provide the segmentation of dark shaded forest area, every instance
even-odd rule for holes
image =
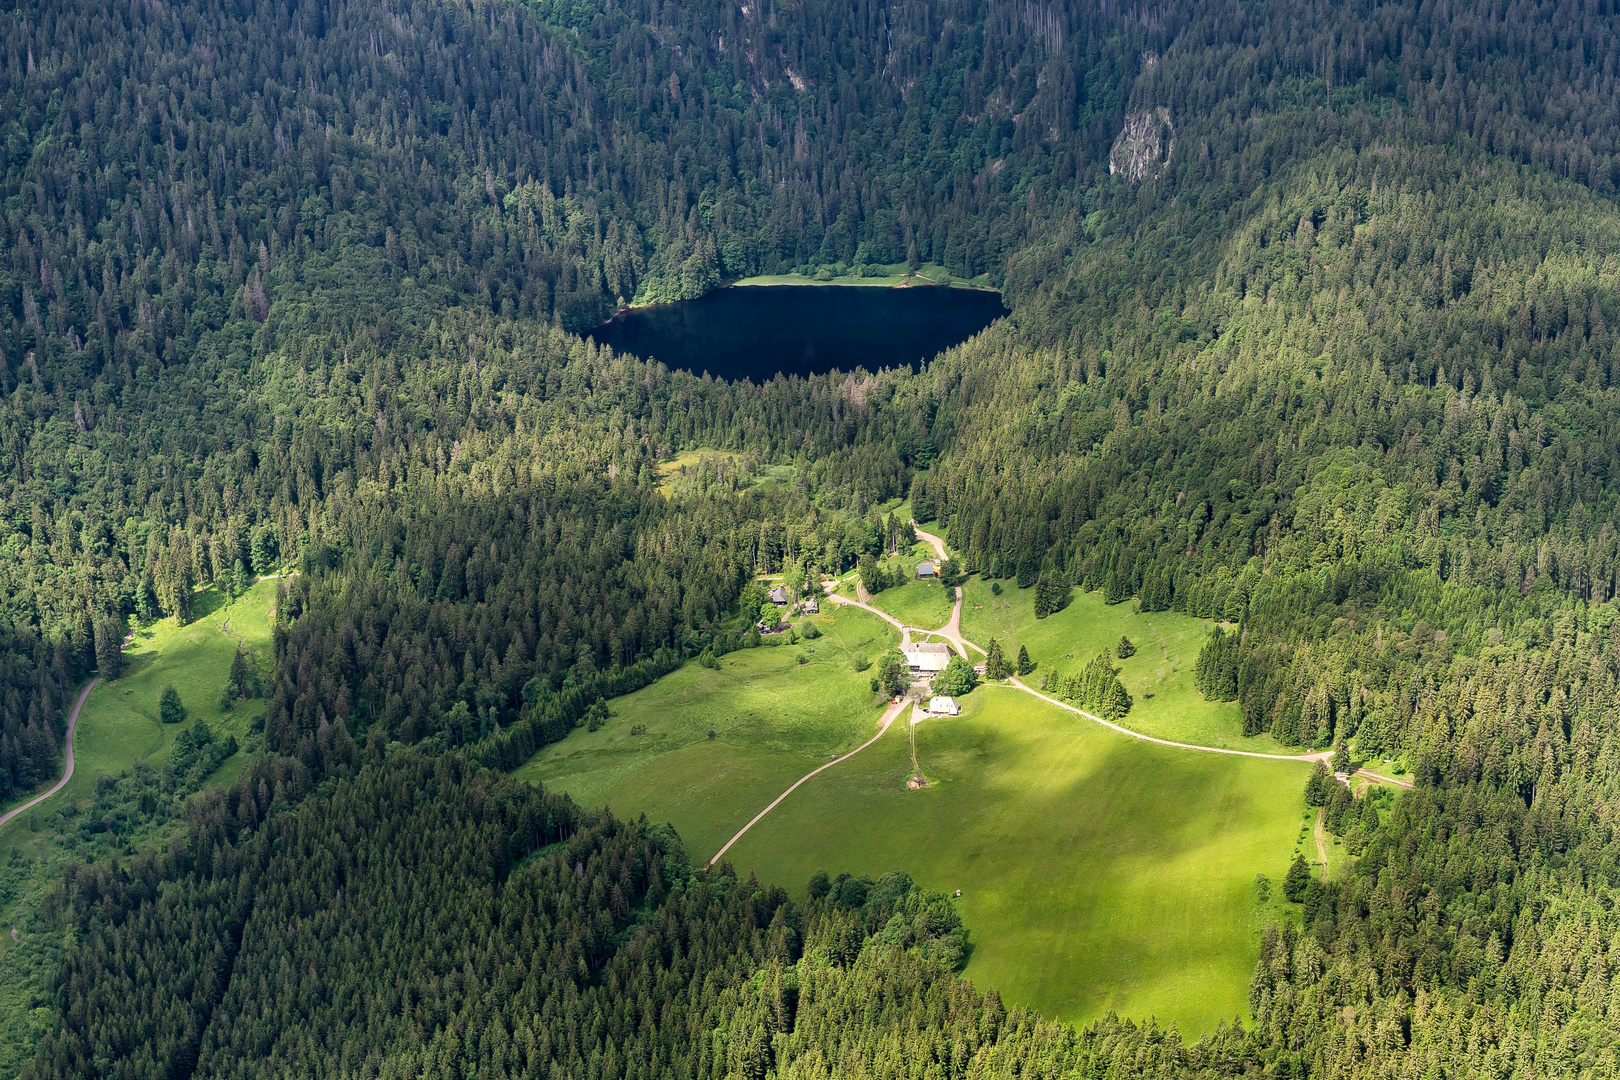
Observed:
[[[1620,674],[1620,298],[1620,13],[1612,2],[1075,4],[812,2],[253,3],[34,0],[0,19],[0,800],[58,776],[65,710],[90,672],[113,663],[129,615],[188,618],[193,587],[284,570],[263,753],[229,788],[198,794],[174,843],[73,864],[51,902],[69,942],[32,1076],[348,1074],[870,1075],[1607,1075],[1615,1069],[1615,683]],[[1071,587],[1223,621],[1199,659],[1198,686],[1286,744],[1402,759],[1420,785],[1381,819],[1333,806],[1333,827],[1363,852],[1347,881],[1304,890],[1304,923],[1266,936],[1245,1021],[1198,1040],[1110,1018],[1078,1032],[1005,1007],[955,979],[961,927],[905,880],[840,881],[798,903],[775,886],[692,872],[666,831],[610,818],[500,777],[596,705],[728,640],[721,623],[756,570],[850,567],[886,542],[875,504],[902,497],[946,534],[968,570],[1053,595]],[[745,274],[928,262],[997,283],[1014,315],[924,368],[728,384],[609,354],[575,336],[622,302],[689,298]],[[698,448],[728,452],[669,485],[659,464]],[[766,465],[792,465],[790,484],[753,483]]]

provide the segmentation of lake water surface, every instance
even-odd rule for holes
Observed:
[[[805,375],[862,367],[870,371],[918,363],[966,339],[1008,312],[995,291],[931,286],[887,287],[787,285],[783,286],[735,286],[714,291],[696,300],[623,310],[587,335],[617,351],[661,361],[669,367],[734,380],[766,381],[776,374]]]

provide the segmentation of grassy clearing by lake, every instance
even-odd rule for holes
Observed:
[[[813,618],[823,636],[794,645],[739,650],[721,658],[719,671],[692,662],[648,687],[610,703],[614,716],[596,732],[578,729],[562,741],[540,750],[516,775],[566,792],[585,805],[609,805],[620,815],[646,814],[676,826],[693,861],[702,863],[756,813],[807,771],[869,739],[881,710],[870,688],[872,669],[857,671],[851,657],[874,659],[898,644],[898,632],[878,618],[859,609],[840,608]]]
[[[814,869],[873,874],[905,868],[931,889],[964,889],[961,905],[975,944],[967,975],[1053,1017],[1082,1021],[1112,1009],[1137,1018],[1156,1015],[1194,1033],[1246,1010],[1247,986],[1265,920],[1288,916],[1277,895],[1297,838],[1305,766],[1168,749],[1134,741],[1008,687],[984,687],[967,696],[962,718],[928,720],[916,730],[919,759],[933,786],[907,792],[910,754],[906,724],[896,724],[878,744],[808,782],[751,830],[726,856],[740,870],[800,891]],[[827,629],[808,664],[798,665],[794,646],[729,653],[718,672],[691,663],[652,686],[612,702],[613,717],[598,732],[579,731],[540,752],[518,773],[625,816],[642,814],[677,827],[694,862],[701,863],[800,776],[869,738],[879,711],[869,690],[869,673],[851,670],[852,652],[874,657],[897,640],[891,628],[865,612],[843,608],[816,620]],[[1258,872],[1276,884],[1263,903],[1254,884]]]
[[[777,285],[831,285],[887,287],[911,285],[931,285],[961,287],[989,288],[988,274],[971,279],[955,276],[943,267],[933,264],[923,264],[914,272],[908,273],[904,262],[871,267],[872,275],[855,275],[841,264],[828,267],[814,275],[803,275],[796,273],[757,276],[738,280],[730,284],[742,286]]]
[[[934,784],[918,792],[904,789],[910,763],[907,735],[899,723],[874,747],[807,783],[748,833],[727,855],[736,868],[799,891],[816,868],[874,875],[903,868],[929,888],[964,891],[959,902],[974,945],[966,976],[1052,1018],[1082,1022],[1111,1010],[1136,1019],[1154,1015],[1192,1034],[1247,1011],[1246,995],[1263,924],[1286,910],[1277,901],[1301,810],[1305,766],[1176,750],[1130,740],[1008,687],[984,687],[967,696],[961,718],[927,720],[916,729],[918,757]],[[1267,904],[1256,896],[1257,872],[1274,883]]]
[[[1100,652],[1107,652],[1136,703],[1121,724],[1156,737],[1197,744],[1265,753],[1301,753],[1301,749],[1282,746],[1268,734],[1245,738],[1241,732],[1241,716],[1235,703],[1207,701],[1193,686],[1196,659],[1213,623],[1172,612],[1136,613],[1132,602],[1106,605],[1102,592],[1074,593],[1065,609],[1038,621],[1033,612],[1034,588],[1019,590],[1011,580],[1001,582],[1001,595],[994,595],[990,584],[974,577],[965,587],[962,632],[966,638],[985,647],[992,636],[1000,641],[1010,662],[1024,645],[1039,667],[1025,680],[1037,688],[1047,671],[1069,673],[1082,667]],[[1136,647],[1136,655],[1120,661],[1114,652],[1121,635],[1128,636]]]

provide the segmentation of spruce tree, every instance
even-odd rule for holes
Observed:
[[[187,718],[188,712],[176,688],[172,684],[165,687],[160,697],[160,721],[165,724],[180,724]]]
[[[1312,877],[1309,867],[1302,855],[1296,855],[1287,872],[1284,883],[1284,894],[1289,901],[1296,903],[1301,902]]]

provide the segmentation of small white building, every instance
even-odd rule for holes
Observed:
[[[920,642],[907,645],[903,652],[909,668],[914,674],[932,675],[944,670],[950,658],[951,653],[948,646],[942,643],[928,642]]]
[[[961,708],[954,698],[947,696],[932,696],[928,704],[927,711],[933,715],[958,716],[961,712]]]
[[[801,606],[802,611],[807,614],[819,614],[819,606],[818,601],[813,597],[805,599]]]

